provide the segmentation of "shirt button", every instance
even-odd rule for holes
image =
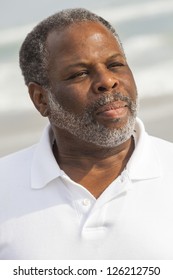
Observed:
[[[126,181],[127,178],[124,174],[120,176],[122,177],[120,179],[122,184],[123,183]]]
[[[123,176],[122,176],[120,180],[121,180],[121,183],[124,183],[125,179]]]
[[[90,200],[88,199],[84,199],[82,203],[83,203],[84,206],[89,206],[90,204]]]

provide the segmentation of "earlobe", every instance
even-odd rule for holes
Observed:
[[[36,108],[40,113],[42,116],[47,117],[49,113],[47,103],[47,98],[46,91],[43,87],[38,84],[34,82],[30,82],[28,85],[28,89],[30,97],[33,103]]]

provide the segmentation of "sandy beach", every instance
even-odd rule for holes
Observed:
[[[0,121],[0,155],[1,157],[29,146],[35,143],[39,140],[43,129],[48,122],[45,118],[41,117],[33,107],[33,110],[27,111],[23,113],[12,113],[12,112],[1,114]],[[169,141],[173,142],[173,95],[164,95],[164,96],[153,98],[146,98],[140,101],[140,107],[138,116],[144,121],[147,132],[152,135],[162,138]]]

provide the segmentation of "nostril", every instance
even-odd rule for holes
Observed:
[[[98,89],[99,92],[103,92],[107,91],[107,88],[102,86],[99,86]],[[111,88],[115,88],[116,87],[116,83],[114,83]]]
[[[105,92],[106,90],[106,88],[101,86],[97,88],[99,89],[98,90],[101,92]]]
[[[117,85],[117,83],[114,83],[112,87],[113,88],[115,88]]]

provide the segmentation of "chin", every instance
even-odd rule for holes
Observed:
[[[100,124],[106,128],[114,130],[112,129],[120,129],[127,125],[128,121],[129,121],[129,117],[125,117],[127,118],[115,118],[111,120],[108,122],[109,121],[104,122],[100,123],[102,122],[98,123]]]

